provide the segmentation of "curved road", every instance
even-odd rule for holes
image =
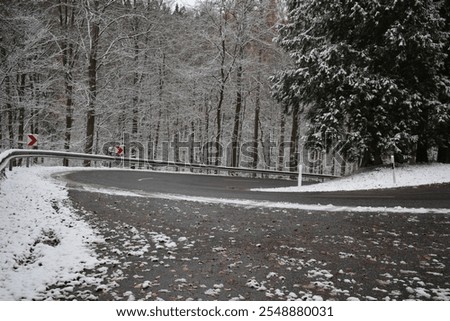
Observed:
[[[325,205],[332,204],[338,206],[363,206],[392,207],[399,206],[411,208],[450,208],[450,184],[445,184],[381,190],[344,192],[275,193],[271,192],[254,192],[249,189],[294,186],[296,182],[284,180],[266,179],[252,179],[248,178],[174,173],[112,170],[94,170],[66,173],[65,178],[76,184],[90,185],[106,187],[132,191],[142,191],[148,193],[162,193],[203,197],[280,202],[308,204],[320,204]]]
[[[101,263],[96,269],[83,271],[88,280],[102,278],[101,284],[72,284],[55,285],[57,298],[63,293],[63,299],[136,300],[252,300],[256,301],[301,299],[346,300],[350,299],[371,300],[450,300],[450,259],[448,254],[450,217],[450,184],[390,190],[325,193],[271,193],[251,192],[250,188],[286,186],[296,184],[288,181],[141,171],[95,170],[75,171],[62,174],[68,181],[69,197],[80,218],[87,221],[105,241],[93,245]],[[204,197],[307,204],[333,204],[347,207],[310,211],[301,206],[284,207],[268,206],[227,206],[230,202],[192,202],[164,196],[157,197],[156,193],[173,194]],[[152,198],[109,195],[96,188],[130,190]],[[363,208],[359,211],[352,207],[363,205],[381,207],[404,206],[403,212]],[[421,216],[412,207],[426,207]]]

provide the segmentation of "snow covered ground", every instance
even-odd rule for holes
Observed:
[[[102,241],[86,223],[77,218],[71,206],[63,183],[51,178],[51,174],[61,170],[61,168],[34,167],[29,169],[20,168],[8,173],[8,178],[0,181],[0,300],[21,300],[44,299],[47,285],[55,284],[77,279],[81,283],[83,276],[80,272],[87,268],[91,268],[99,263],[90,245]]]
[[[277,188],[263,189],[254,189],[254,191],[275,192],[315,192],[338,191],[365,190],[402,187],[446,183],[450,182],[450,164],[433,164],[429,165],[406,166],[395,169],[395,177],[396,183],[394,183],[394,177],[392,168],[380,168],[372,171],[359,174],[318,184],[296,187]]]

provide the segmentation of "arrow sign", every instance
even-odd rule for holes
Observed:
[[[34,134],[29,134],[27,135],[28,137],[28,141],[27,146],[32,147],[36,145],[37,145],[38,136]]]
[[[115,149],[116,155],[121,156],[123,155],[123,148],[120,146],[115,146]]]

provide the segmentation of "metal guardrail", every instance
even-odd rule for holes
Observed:
[[[16,149],[12,149],[4,152],[0,154],[0,171],[4,170],[9,164],[11,168],[11,161],[15,159],[26,158],[35,158],[39,157],[46,158],[56,158],[81,160],[102,161],[116,161],[121,159],[121,158],[103,155],[88,154],[67,152],[54,151],[44,150],[34,150]]]
[[[12,165],[11,161],[15,159],[26,158],[26,159],[39,157],[44,158],[57,158],[90,161],[102,161],[155,166],[165,166],[179,168],[201,169],[205,170],[234,172],[249,173],[286,176],[294,176],[298,177],[299,173],[298,172],[282,171],[263,169],[243,168],[210,165],[195,163],[188,163],[137,158],[130,158],[93,154],[67,152],[44,150],[11,149],[0,154],[0,171],[3,171],[9,165],[11,170]],[[321,174],[302,173],[303,178],[311,178],[324,180],[338,178],[337,176]]]

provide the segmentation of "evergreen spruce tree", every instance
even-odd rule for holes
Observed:
[[[435,143],[438,147],[438,152],[437,159],[439,162],[450,163],[450,54],[446,55],[444,73],[444,77],[442,77],[440,101],[442,103],[440,111],[436,114],[437,118],[435,120],[437,125],[435,139],[436,137]],[[445,31],[450,34],[450,0],[443,0],[440,9],[441,16],[445,19]],[[445,47],[446,52],[450,53],[450,37],[447,37],[447,41]]]
[[[342,150],[349,157],[360,160],[363,165],[380,164],[385,156],[394,153],[399,161],[416,155],[418,161],[428,161],[427,152],[433,141],[437,118],[441,117],[445,107],[442,97],[446,75],[445,71],[446,47],[448,36],[445,29],[445,21],[440,14],[441,2],[430,0],[342,0],[338,1],[316,0],[289,0],[287,22],[281,26],[277,43],[290,54],[294,62],[290,68],[273,77],[275,96],[287,106],[302,104],[308,107],[308,118],[310,125],[308,132],[308,144],[321,148],[327,148],[334,139],[342,143]]]

